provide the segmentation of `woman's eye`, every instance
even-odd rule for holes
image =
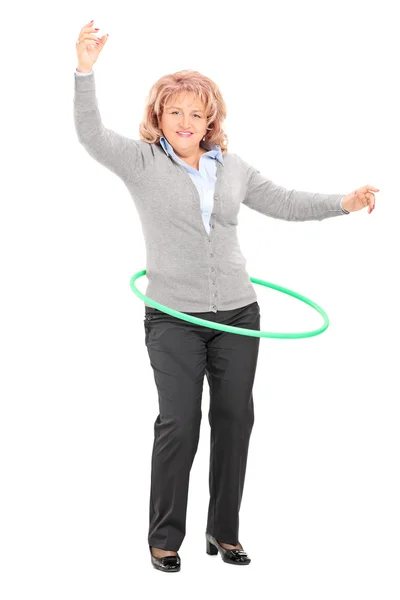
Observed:
[[[174,111],[170,114],[174,114],[178,112],[179,111]],[[197,114],[193,115],[195,116],[199,116],[197,117],[201,118],[201,116]]]

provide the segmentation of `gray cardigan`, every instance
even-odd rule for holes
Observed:
[[[346,214],[341,207],[342,194],[323,194],[285,189],[272,182],[236,154],[228,152],[224,155],[223,162],[217,161],[216,180],[210,234],[205,230],[199,208],[199,193],[187,171],[167,154],[159,143],[149,143],[141,139],[133,140],[103,126],[96,97],[94,71],[84,77],[75,74],[74,119],[78,140],[92,157],[122,179],[131,194],[141,221],[146,249],[146,276],[149,281],[144,295],[166,306],[182,312],[200,312],[236,309],[256,301],[257,296],[246,268],[246,261],[241,251],[236,230],[238,213],[242,203],[250,208],[270,217],[292,221],[320,220]]]

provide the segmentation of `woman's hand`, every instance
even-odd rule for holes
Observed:
[[[91,71],[93,66],[96,61],[108,38],[108,34],[98,37],[95,32],[99,29],[93,26],[93,21],[81,28],[76,45],[76,49],[78,58],[78,71],[83,72],[87,72]]]
[[[369,185],[365,185],[352,192],[343,198],[342,205],[344,209],[350,212],[354,212],[359,210],[368,206],[368,214],[370,214],[375,207],[375,195],[371,192],[375,191],[376,192],[380,190]]]

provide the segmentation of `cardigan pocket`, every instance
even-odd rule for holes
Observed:
[[[224,182],[224,186],[223,193],[219,193],[219,207],[215,206],[215,210],[223,224],[238,226],[238,215],[240,211],[242,202],[245,196],[246,192],[244,181],[238,180],[229,180]]]

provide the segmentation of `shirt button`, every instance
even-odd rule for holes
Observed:
[[[214,200],[218,201],[219,199],[219,197],[215,197]]]
[[[215,225],[212,225],[212,228],[215,228]]]

